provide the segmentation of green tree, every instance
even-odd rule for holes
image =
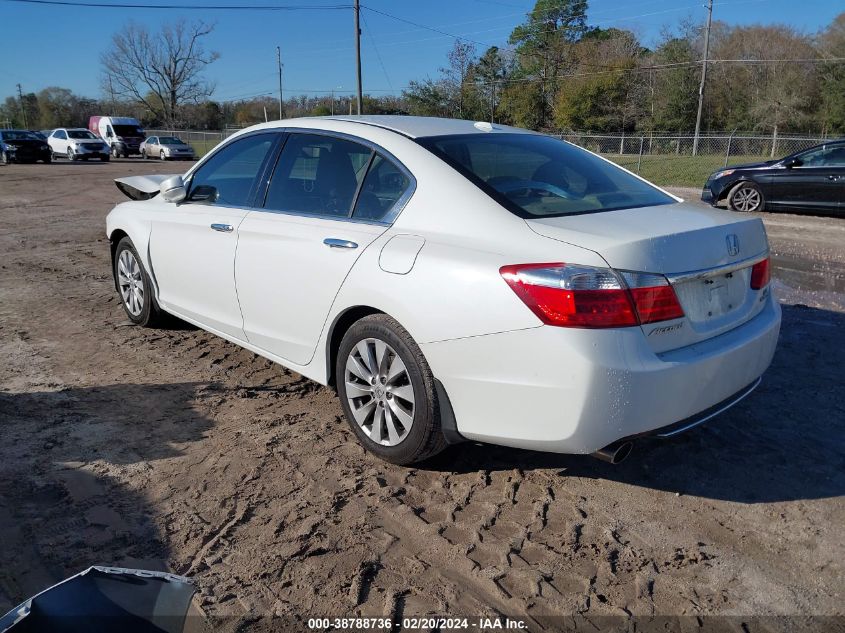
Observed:
[[[567,69],[570,56],[570,45],[578,41],[587,32],[586,17],[588,5],[587,0],[537,0],[525,23],[515,27],[508,41],[514,47],[523,77],[535,79],[539,86],[539,94],[532,90],[529,98],[511,94],[508,100],[511,111],[518,125],[524,125],[530,118],[538,122],[536,127],[545,128],[551,123],[553,102],[557,91],[556,81],[559,74]],[[537,110],[536,114],[529,116],[526,107],[530,102]]]
[[[845,64],[832,62],[824,65],[820,68],[820,77],[821,81],[820,90],[821,96],[820,119],[824,132],[845,133]],[[837,57],[841,58],[845,57],[845,13],[840,13],[821,35],[819,39],[819,49],[822,55],[827,58]]]

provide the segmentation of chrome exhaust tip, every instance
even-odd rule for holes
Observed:
[[[622,440],[624,441],[615,442],[593,453],[592,456],[603,461],[609,462],[614,465],[618,464],[625,460],[631,453],[633,446],[633,442]]]

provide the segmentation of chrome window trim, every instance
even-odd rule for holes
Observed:
[[[394,164],[409,180],[409,185],[387,214],[381,220],[375,221],[346,216],[333,216],[301,212],[272,210],[253,205],[246,206],[218,205],[213,206],[227,208],[244,209],[250,212],[260,212],[297,217],[323,219],[369,225],[387,227],[392,225],[404,209],[416,190],[417,180],[410,170],[393,154],[376,143],[364,138],[343,132],[310,128],[290,127],[274,127],[260,129],[248,133],[234,135],[225,140],[208,153],[182,177],[188,191],[194,174],[211,156],[222,150],[232,142],[252,135],[272,133],[280,135],[300,133],[327,136],[346,140],[360,144],[383,156]],[[269,180],[262,185],[266,188],[269,184]],[[285,149],[282,147],[277,160]],[[191,204],[188,200],[179,204]]]
[[[284,128],[274,128],[283,133],[292,134],[311,134],[342,139],[367,147],[376,154],[380,154],[394,164],[409,180],[409,184],[402,196],[398,198],[389,212],[378,221],[360,219],[353,216],[335,216],[302,212],[274,210],[261,207],[257,207],[252,210],[296,217],[325,219],[378,226],[391,226],[403,210],[415,192],[417,185],[417,180],[408,168],[390,152],[368,139],[342,132],[309,128],[287,127]],[[354,203],[357,204],[357,191]]]
[[[718,267],[664,275],[671,284],[680,283],[698,279],[703,279],[716,276],[725,275],[735,271],[749,267],[769,257],[769,251],[768,249],[762,253],[736,262]]]
[[[193,177],[198,169],[213,156],[222,151],[231,144],[245,138],[257,135],[270,134],[275,136],[272,142],[268,156],[275,153],[281,136],[275,129],[263,129],[240,135],[233,135],[214,148],[214,150],[208,153],[188,170],[183,177],[183,184],[186,190],[187,195],[190,195]],[[179,205],[190,204],[205,204],[212,207],[237,209],[249,211],[258,210],[260,209],[254,205],[255,194],[252,197],[252,203],[246,205],[208,204],[204,201],[192,201],[187,198],[179,203]],[[263,176],[265,169],[260,169],[254,178],[257,180]],[[254,182],[253,187],[260,188],[262,183],[260,182]],[[266,164],[262,163],[262,168]]]

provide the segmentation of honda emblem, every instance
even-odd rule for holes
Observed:
[[[728,234],[726,237],[727,251],[730,256],[734,256],[738,254],[740,249],[738,236],[735,234]]]

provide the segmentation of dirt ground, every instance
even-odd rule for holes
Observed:
[[[562,615],[589,625],[605,616],[843,616],[845,493],[845,219],[763,214],[775,257],[776,290],[785,307],[779,351],[759,390],[721,418],[671,441],[642,441],[627,462],[615,467],[588,457],[544,454],[466,443],[414,468],[391,466],[363,452],[346,426],[332,392],[209,334],[186,326],[151,331],[130,326],[112,286],[103,218],[122,196],[110,181],[118,175],[180,172],[180,167],[134,159],[101,164],[12,165],[0,171],[0,613],[46,586],[93,564],[163,569],[192,577],[199,587],[197,605],[207,616],[228,616],[242,628],[259,616],[278,615],[291,631],[313,616],[509,615],[523,619],[531,630],[563,628]]]

